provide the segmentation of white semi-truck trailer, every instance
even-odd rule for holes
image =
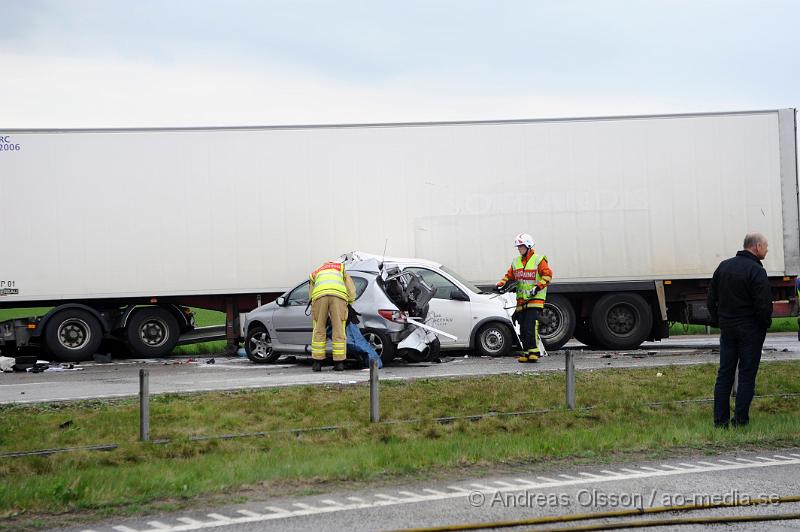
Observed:
[[[312,126],[61,130],[0,130],[0,308],[53,307],[46,315],[7,321],[0,326],[0,347],[7,352],[37,343],[61,360],[87,359],[103,341],[121,340],[140,355],[163,355],[194,329],[189,306],[225,311],[227,317],[226,336],[232,348],[240,341],[238,315],[278,296],[324,260],[355,249],[440,261],[478,285],[491,286],[503,275],[514,255],[513,236],[523,231],[534,235],[539,253],[546,254],[555,273],[541,330],[550,348],[562,346],[572,335],[589,345],[620,349],[667,336],[669,321],[706,324],[705,290],[717,263],[737,252],[747,231],[761,231],[770,239],[770,252],[764,263],[773,287],[775,315],[796,315],[795,278],[800,270],[800,252],[795,109],[744,112],[567,119]]]

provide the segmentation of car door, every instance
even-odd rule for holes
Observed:
[[[312,319],[310,315],[310,307],[306,310],[309,302],[308,287],[309,283],[306,281],[292,290],[288,295],[284,304],[276,309],[273,315],[273,325],[278,343],[286,345],[304,346],[311,344],[312,328]]]
[[[429,303],[429,310],[426,323],[433,327],[456,336],[457,341],[443,336],[439,337],[442,347],[468,347],[472,325],[472,318],[471,305],[468,294],[445,276],[438,272],[424,267],[409,266],[403,269],[419,275],[428,284],[436,288],[436,293]]]

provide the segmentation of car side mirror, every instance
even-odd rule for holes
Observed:
[[[285,306],[286,302],[286,298],[282,296],[277,298],[276,302],[278,306]]]
[[[451,300],[462,301],[470,301],[469,296],[461,291],[460,289],[456,288],[451,288],[450,298]]]

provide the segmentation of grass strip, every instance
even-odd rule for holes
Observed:
[[[267,494],[315,489],[331,481],[367,481],[388,476],[431,474],[458,467],[487,467],[507,463],[539,463],[559,459],[609,460],[621,453],[662,454],[676,449],[717,450],[756,446],[800,446],[800,400],[796,397],[765,397],[753,403],[751,426],[743,430],[713,430],[708,403],[675,403],[671,401],[706,400],[713,387],[716,365],[706,365],[578,372],[577,379],[578,410],[563,410],[564,374],[495,375],[478,378],[381,382],[382,418],[390,423],[369,424],[369,390],[365,385],[282,388],[185,396],[155,396],[151,403],[151,437],[173,440],[167,445],[137,443],[138,411],[134,400],[98,401],[64,404],[5,406],[0,408],[0,452],[40,448],[73,447],[115,441],[120,448],[104,453],[85,451],[55,455],[17,458],[0,462],[0,514],[19,527],[27,521],[23,514],[42,515],[79,511],[103,516],[141,510],[161,501],[191,501],[199,497],[251,488]],[[763,363],[756,388],[759,395],[800,394],[800,362]],[[260,438],[190,440],[224,433],[275,432]],[[543,415],[474,417],[482,413],[539,410],[554,410]],[[293,433],[286,429],[339,425],[341,430]],[[434,418],[454,417],[452,423],[442,424]]]

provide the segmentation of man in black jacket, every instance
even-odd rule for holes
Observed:
[[[761,262],[768,253],[768,240],[761,233],[750,233],[744,239],[743,250],[738,252],[735,257],[723,261],[716,270],[709,288],[707,301],[712,323],[721,329],[720,344],[720,363],[714,393],[714,425],[720,427],[727,427],[730,420],[730,396],[737,366],[739,370],[739,379],[732,424],[737,427],[747,425],[749,421],[749,408],[754,393],[756,376],[766,332],[771,324],[772,304],[771,289],[766,272]]]

